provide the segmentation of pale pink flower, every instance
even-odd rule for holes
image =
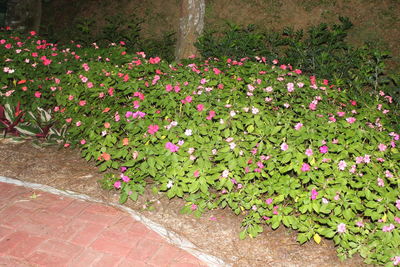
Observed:
[[[346,230],[346,224],[342,223],[341,223],[339,224],[338,224],[337,228],[337,232],[340,233],[344,233]]]
[[[305,154],[308,156],[312,156],[313,154],[313,153],[312,149],[306,149]]]
[[[344,160],[340,160],[342,161],[339,161],[338,166],[339,170],[343,170],[341,171],[345,170],[346,166],[347,168],[347,164]]]
[[[360,227],[364,227],[364,223],[361,221],[357,221],[356,224],[356,226]]]
[[[385,184],[383,179],[379,178],[377,178],[377,182],[378,186],[383,187],[384,187]]]
[[[388,178],[393,178],[393,174],[388,170],[385,171],[385,176]]]
[[[350,118],[346,118],[346,121],[351,124],[355,122],[356,120],[356,118],[352,117],[348,117]]]
[[[297,123],[294,127],[295,130],[300,130],[303,126],[303,124],[301,123]]]
[[[288,150],[289,146],[287,145],[289,144],[283,143],[281,145],[281,150],[284,151]]]
[[[224,170],[221,175],[223,178],[227,178],[229,174],[229,170]]]
[[[385,232],[390,232],[395,229],[395,226],[393,224],[389,224],[391,225],[383,226],[382,231]]]
[[[272,204],[273,200],[272,198],[268,198],[268,200],[267,198],[265,202],[267,202],[265,203],[269,205]]]
[[[394,266],[400,265],[400,256],[396,256],[390,259],[392,260]]]
[[[385,151],[387,148],[387,146],[383,144],[379,144],[378,147],[379,151]]]

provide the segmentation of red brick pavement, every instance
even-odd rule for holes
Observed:
[[[162,238],[126,213],[110,206],[84,201],[0,182],[0,266],[10,266],[14,267],[23,266],[58,266],[80,267],[99,266],[103,267],[114,266],[132,266],[136,267],[147,266],[193,267],[206,265],[187,252],[168,243]]]

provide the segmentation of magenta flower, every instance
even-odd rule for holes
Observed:
[[[311,190],[311,194],[310,198],[313,200],[315,200],[317,197],[319,193],[315,190],[317,189],[313,189]]]
[[[328,147],[326,146],[321,146],[319,149],[320,153],[323,153],[324,154],[328,152]]]
[[[340,233],[344,233],[346,230],[346,224],[342,223],[341,223],[339,224],[338,224],[337,228],[337,232]]]
[[[139,111],[138,111],[132,114],[133,119],[134,118],[139,118],[137,117],[142,118],[146,115],[146,113]]]
[[[148,133],[152,135],[153,135],[159,130],[159,126],[157,125],[149,125],[148,128]]]
[[[311,169],[309,164],[305,163],[304,162],[301,168],[301,171],[306,172],[311,170],[309,169]]]
[[[173,152],[177,152],[179,150],[179,146],[176,145],[170,142],[167,142],[165,146],[165,148],[169,150],[173,153]]]
[[[119,181],[117,181],[114,183],[114,187],[117,189],[120,189],[121,187],[121,181],[117,180]]]
[[[197,109],[199,112],[203,111],[204,107],[204,105],[203,104],[199,104],[197,105]]]

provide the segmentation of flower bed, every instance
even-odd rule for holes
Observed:
[[[391,110],[392,98],[383,91],[372,94],[368,102],[360,103],[350,97],[345,88],[339,88],[325,80],[305,76],[289,65],[279,65],[277,60],[268,65],[262,57],[258,62],[228,60],[223,62],[216,59],[206,61],[192,60],[170,65],[157,58],[146,58],[145,53],[127,54],[121,44],[104,49],[94,47],[89,49],[73,44],[68,48],[42,42],[33,34],[26,39],[13,38],[11,32],[2,32],[0,40],[2,53],[1,104],[11,106],[19,104],[21,110],[34,112],[39,107],[54,118],[54,127],[64,127],[66,135],[61,135],[65,147],[79,147],[86,160],[94,160],[102,171],[113,169],[119,170],[120,175],[106,174],[102,182],[103,186],[121,192],[120,201],[136,200],[149,182],[155,191],[164,191],[169,198],[180,197],[188,201],[181,211],[199,216],[207,209],[229,208],[236,214],[243,214],[241,238],[257,236],[266,224],[275,229],[282,225],[298,231],[298,241],[302,243],[312,239],[318,243],[324,238],[333,239],[342,258],[358,253],[369,263],[396,265],[400,264],[399,243],[400,212],[398,135],[395,122],[396,111]],[[34,124],[26,117],[26,127]]]

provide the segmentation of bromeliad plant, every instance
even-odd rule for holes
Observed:
[[[399,165],[397,111],[392,109],[394,99],[383,90],[373,94],[364,102],[359,102],[350,97],[346,89],[337,87],[328,81],[302,75],[300,71],[287,65],[269,64],[261,57],[257,63],[245,59],[224,61],[212,60],[203,62],[194,60],[177,64],[168,64],[158,58],[146,58],[144,53],[129,55],[119,46],[109,50],[85,50],[86,55],[63,64],[65,72],[52,77],[59,79],[58,87],[62,89],[49,92],[45,87],[41,89],[59,122],[68,123],[65,146],[79,146],[86,160],[94,160],[102,171],[115,169],[120,171],[119,175],[108,174],[103,180],[103,186],[121,192],[120,201],[136,200],[149,181],[156,190],[164,192],[170,198],[179,197],[188,201],[181,211],[199,216],[208,209],[229,208],[236,214],[245,214],[241,238],[257,236],[266,224],[275,229],[282,225],[299,231],[298,241],[302,243],[312,239],[319,244],[322,237],[334,240],[341,259],[359,252],[367,263],[386,264],[390,266],[399,265],[400,223]],[[11,96],[24,98],[29,96],[36,101],[33,91],[15,90]],[[71,55],[67,51],[64,56],[68,59]],[[15,69],[21,63],[14,61]],[[98,60],[101,51],[106,53]]]

